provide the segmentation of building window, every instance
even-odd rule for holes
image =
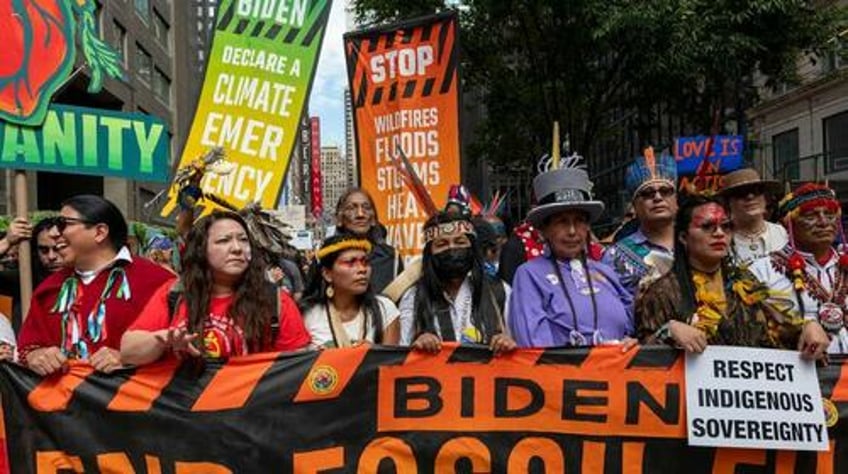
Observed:
[[[171,81],[163,72],[156,68],[154,72],[153,90],[155,95],[166,105],[170,103],[170,95]]]
[[[848,45],[844,38],[839,38],[831,49],[826,52],[825,59],[823,63],[823,73],[829,73],[838,70],[848,65]]]
[[[774,171],[777,178],[783,180],[796,180],[800,179],[799,164],[799,137],[798,127],[791,130],[772,136],[773,150],[773,157]]]
[[[146,22],[149,22],[150,18],[150,9],[149,0],[134,0],[134,5],[136,13]]]
[[[161,45],[163,45],[166,50],[170,49],[169,35],[170,31],[169,23],[154,9],[153,16],[153,27],[155,36]]]
[[[151,83],[153,64],[151,55],[142,47],[138,44],[136,44],[136,77],[140,80],[148,84]]]
[[[121,24],[113,20],[111,40],[111,45],[119,55],[121,57],[121,61],[125,67],[127,63],[126,46],[126,41],[127,33],[125,28]]]
[[[828,172],[835,172],[848,169],[848,111],[828,117],[823,120],[824,136],[824,152],[826,163],[828,163]]]

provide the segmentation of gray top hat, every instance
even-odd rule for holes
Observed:
[[[594,200],[591,192],[592,184],[585,169],[575,166],[580,157],[574,156],[565,159],[563,167],[541,173],[533,180],[533,188],[539,204],[528,213],[527,220],[537,228],[541,227],[546,218],[567,210],[579,210],[588,213],[590,223],[594,221],[603,213],[604,206],[602,202]]]

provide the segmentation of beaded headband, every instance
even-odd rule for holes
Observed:
[[[476,235],[473,225],[470,221],[464,220],[457,220],[428,227],[424,229],[424,236],[425,244],[445,235],[450,235],[458,233],[462,233],[474,236]]]
[[[316,256],[318,260],[322,260],[326,257],[337,252],[353,249],[362,250],[369,254],[372,249],[372,245],[368,240],[362,239],[346,239],[328,246],[322,247],[317,251]]]
[[[821,185],[809,184],[802,186],[792,193],[787,194],[780,202],[778,207],[781,218],[789,217],[793,218],[799,213],[814,207],[824,206],[835,212],[839,212],[840,206],[835,193],[831,188]]]

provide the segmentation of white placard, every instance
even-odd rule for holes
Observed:
[[[288,243],[299,250],[314,250],[313,233],[311,230],[303,230],[292,233],[292,238]]]
[[[685,370],[688,438],[690,445],[699,446],[828,451],[828,434],[825,425],[820,388],[814,362],[802,360],[800,352],[725,346],[709,346],[702,355],[687,353]]]
[[[306,213],[304,205],[288,205],[286,206],[282,206],[275,211],[273,211],[280,220],[290,226],[292,230],[298,231],[306,229]]]

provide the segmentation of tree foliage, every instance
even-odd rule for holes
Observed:
[[[744,111],[757,101],[756,74],[772,83],[796,81],[797,62],[808,54],[822,51],[844,26],[844,11],[834,3],[796,0],[538,0],[466,0],[461,9],[461,42],[463,49],[463,77],[466,87],[478,91],[488,111],[473,148],[473,158],[484,156],[493,162],[532,161],[550,147],[550,124],[558,119],[574,150],[589,151],[619,126],[621,116],[637,116],[636,132],[648,142],[648,131],[657,119],[658,111],[678,117],[693,130],[704,133],[731,120],[744,123]],[[444,2],[433,0],[356,0],[353,8],[360,18],[376,22],[389,22],[445,9]]]

